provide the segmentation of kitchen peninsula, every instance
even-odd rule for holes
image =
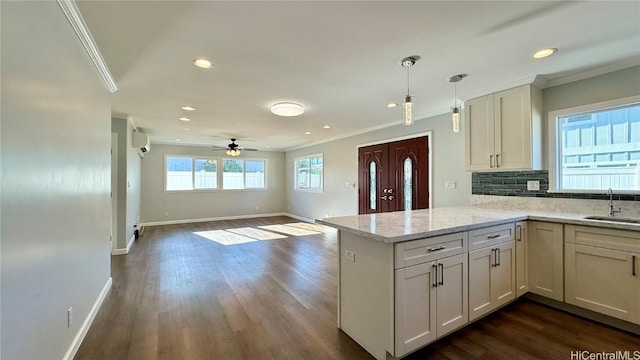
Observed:
[[[584,215],[533,213],[522,211],[506,211],[473,207],[452,207],[321,219],[316,222],[338,229],[338,326],[377,359],[401,358],[443,336],[505,305],[524,293],[531,292],[550,299],[586,308],[619,321],[635,332],[640,331],[640,260],[640,223],[587,220]],[[607,247],[602,259],[616,258],[616,266],[607,266],[606,276],[622,276],[612,271],[624,272],[629,281],[622,284],[625,289],[612,307],[600,298],[581,304],[576,300],[595,293],[590,289],[582,289],[594,281],[579,276],[583,249]]]

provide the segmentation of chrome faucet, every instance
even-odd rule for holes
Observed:
[[[609,201],[609,208],[608,215],[613,217],[615,214],[616,213],[621,212],[621,208],[620,207],[616,210],[614,207],[613,202],[613,193],[612,188],[610,188],[608,189]]]

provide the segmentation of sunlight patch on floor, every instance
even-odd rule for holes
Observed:
[[[259,228],[278,232],[294,236],[316,235],[328,231],[313,224],[304,223],[300,223],[292,223],[281,225],[271,225],[259,226]]]
[[[250,227],[245,227],[239,228],[226,229],[226,231],[240,235],[249,237],[258,240],[267,240],[280,239],[287,238],[287,236],[282,234],[276,233],[269,231],[254,228]]]
[[[194,234],[204,238],[226,246],[246,243],[255,242],[259,240],[250,237],[232,233],[225,230],[211,230],[209,231],[202,231],[194,232]]]
[[[300,228],[323,233],[327,233],[335,231],[335,229],[330,227],[318,224],[309,223],[305,222],[298,222],[294,223],[289,223],[284,225]]]

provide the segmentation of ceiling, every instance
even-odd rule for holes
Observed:
[[[389,102],[401,103],[407,91],[407,70],[399,64],[404,57],[415,55],[422,57],[410,70],[410,89],[414,99],[414,118],[421,118],[448,112],[454,101],[454,86],[446,80],[453,75],[465,72],[469,76],[457,84],[458,101],[534,81],[547,87],[589,76],[640,64],[640,2],[499,1],[291,1],[176,1],[77,1],[78,7],[120,89],[111,96],[114,116],[133,116],[134,123],[156,143],[226,146],[232,136],[241,145],[262,150],[285,150],[401,123],[402,106],[390,109],[385,106]],[[305,113],[297,117],[280,117],[270,113],[269,107],[278,101],[295,101],[305,106]],[[530,55],[542,47],[556,47],[559,52],[548,58],[535,60]],[[192,63],[195,57],[208,57],[213,63],[213,69],[196,68]],[[192,113],[180,109],[185,104],[197,108]],[[190,122],[178,121],[183,115],[192,118]]]

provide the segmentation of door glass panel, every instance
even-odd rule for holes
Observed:
[[[376,210],[377,199],[376,184],[377,181],[376,176],[377,168],[376,163],[375,161],[371,161],[369,166],[370,176],[370,183],[369,185],[370,193],[369,195],[370,199],[369,201],[371,210]]]
[[[404,210],[412,210],[412,170],[413,164],[411,158],[406,158],[404,161],[403,177],[404,203]]]

